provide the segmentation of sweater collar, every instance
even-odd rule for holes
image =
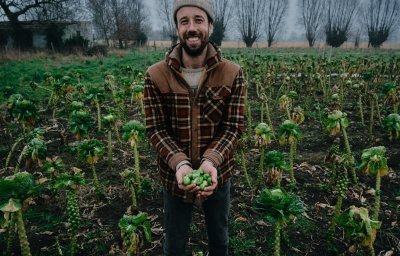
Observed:
[[[182,65],[182,53],[183,49],[182,45],[178,43],[178,44],[174,45],[167,54],[166,61],[167,64],[174,69],[179,72],[180,72],[180,68]],[[211,69],[217,65],[221,60],[222,59],[220,50],[214,43],[210,42],[209,42],[207,46],[206,61],[205,69],[207,71]]]

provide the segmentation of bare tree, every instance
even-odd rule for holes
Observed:
[[[134,41],[138,43],[144,43],[144,41],[147,41],[147,37],[144,32],[144,27],[146,20],[147,15],[146,14],[144,5],[142,0],[111,0],[111,13],[114,21],[113,25],[114,29],[113,37],[117,40],[120,48],[124,48],[124,42],[127,46],[127,41]]]
[[[343,43],[347,41],[351,27],[351,23],[356,11],[359,1],[360,0],[327,0],[327,11],[326,15],[327,21],[325,27],[326,40],[327,44],[333,47],[340,47]]]
[[[161,18],[165,25],[164,26],[164,30],[166,34],[170,39],[171,40],[171,44],[173,45],[177,43],[178,38],[173,17],[172,8],[172,0],[161,0],[161,4],[160,2],[158,6],[158,11]]]
[[[256,40],[260,37],[261,33],[261,29],[266,2],[265,0],[235,0],[234,4],[235,3],[237,15],[237,19],[239,31],[246,46],[250,48]]]
[[[277,31],[278,31],[281,24],[283,18],[288,8],[288,0],[269,0],[265,9],[265,24],[268,46],[270,48],[275,38]]]
[[[130,40],[134,41],[138,44],[142,45],[147,41],[147,37],[144,31],[147,25],[148,19],[147,20],[148,15],[144,5],[143,0],[127,0],[127,3],[125,11],[126,19],[126,24],[130,28],[127,32],[129,33],[124,36]]]
[[[214,28],[213,32],[210,38],[215,43],[220,46],[225,36],[227,25],[231,19],[233,11],[233,8],[232,1],[228,0],[214,0],[214,6],[215,18],[213,26]]]
[[[301,0],[300,5],[302,18],[301,19],[304,25],[307,40],[309,44],[309,47],[313,47],[317,37],[317,34],[322,24],[323,7],[324,1],[322,0]]]
[[[113,25],[113,21],[111,12],[110,1],[108,0],[87,0],[87,7],[90,12],[94,26],[103,39],[106,41],[107,46],[110,46],[109,40],[112,32]]]
[[[32,46],[32,33],[22,27],[22,21],[53,20],[58,20],[64,18],[71,17],[70,7],[75,6],[75,0],[18,0],[20,1],[12,0],[0,0],[0,15],[6,18],[10,23],[12,30],[12,36],[14,40],[14,45],[22,49],[28,48]]]
[[[364,6],[363,13],[363,17],[365,25],[366,23],[369,39],[368,46],[372,45],[371,46],[375,48],[379,48],[388,38],[393,31],[399,23],[400,19],[400,4],[399,0],[367,0]]]

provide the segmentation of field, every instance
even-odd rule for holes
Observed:
[[[395,50],[343,49],[247,49],[223,48],[223,55],[243,66],[248,87],[246,107],[246,129],[237,148],[237,164],[232,183],[232,198],[229,227],[231,255],[276,255],[276,225],[280,223],[280,255],[375,255],[400,255],[400,117],[397,113],[400,102],[400,52]],[[32,255],[120,255],[137,249],[139,255],[161,255],[163,239],[162,198],[154,151],[143,133],[142,93],[143,75],[147,67],[164,58],[165,50],[115,51],[104,57],[41,55],[8,59],[0,64],[0,210],[11,215],[0,215],[0,252],[5,255],[20,255],[30,249]],[[187,255],[207,255],[207,237],[201,208],[195,208]],[[288,199],[301,201],[297,212],[292,207],[280,209],[284,202],[260,205],[260,195],[277,185],[278,180]],[[361,215],[350,222],[347,218],[351,206],[368,209],[369,216]],[[35,184],[12,181],[16,172],[29,180],[32,173]],[[23,219],[26,237],[20,225]],[[145,239],[151,232],[151,242]]]

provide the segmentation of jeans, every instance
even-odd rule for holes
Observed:
[[[203,207],[208,238],[209,256],[228,256],[228,215],[230,203],[230,190],[231,184],[229,180],[221,186],[209,197],[203,202]],[[183,199],[173,196],[168,192],[164,190],[163,195],[164,204],[165,240],[163,248],[163,256],[185,256],[185,248],[187,243],[190,224],[192,219],[193,204],[183,202]]]

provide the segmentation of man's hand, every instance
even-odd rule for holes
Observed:
[[[206,187],[205,187],[203,191],[199,191],[197,195],[205,197],[210,196],[214,193],[214,191],[216,188],[218,183],[217,178],[218,175],[217,170],[211,162],[207,160],[204,160],[201,165],[200,168],[201,169],[206,173],[208,173],[211,177],[212,183],[210,186]]]
[[[197,192],[200,188],[194,184],[190,184],[186,186],[183,185],[183,177],[187,174],[193,171],[193,170],[189,165],[185,164],[180,167],[179,168],[176,173],[176,178],[178,183],[178,187],[183,190],[189,192]]]

